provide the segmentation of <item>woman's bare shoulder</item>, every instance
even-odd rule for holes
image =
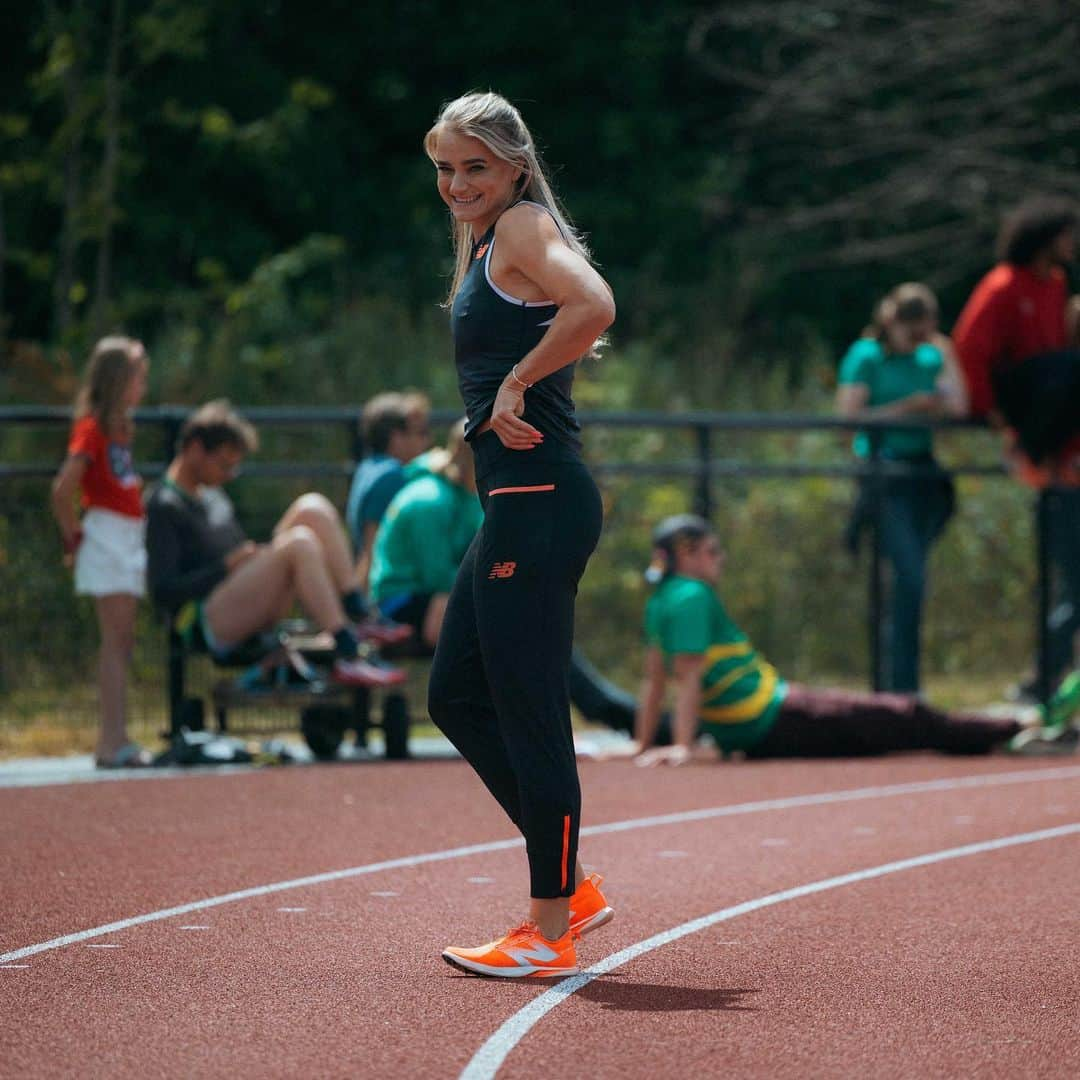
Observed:
[[[544,207],[535,203],[524,201],[516,204],[505,211],[498,220],[495,227],[495,239],[513,242],[519,239],[529,241],[554,239],[562,239],[561,233],[551,213]]]

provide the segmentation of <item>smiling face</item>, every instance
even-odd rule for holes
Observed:
[[[461,134],[450,128],[444,128],[438,132],[432,155],[436,164],[438,192],[457,221],[471,226],[474,238],[482,235],[514,199],[522,169],[498,157],[479,139]]]

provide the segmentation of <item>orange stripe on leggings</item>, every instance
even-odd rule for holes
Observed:
[[[563,844],[562,857],[561,888],[565,890],[568,879],[568,860],[570,833],[570,815],[565,815],[563,825]]]
[[[489,496],[511,493],[528,493],[550,491],[555,491],[555,484],[551,484],[530,486],[511,486],[494,489],[488,492]]]

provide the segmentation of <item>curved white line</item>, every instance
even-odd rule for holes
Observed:
[[[636,829],[762,812],[922,793],[1075,778],[1080,777],[1080,767],[1072,766],[907,783],[773,799],[635,819],[580,828],[580,836],[595,836]],[[126,918],[0,954],[0,964],[137,926],[230,903],[293,889],[333,882],[359,876],[499,851],[522,846],[521,837],[419,854],[253,887]]]
[[[459,1080],[491,1080],[510,1053],[535,1024],[574,993],[595,979],[650,951],[721,922],[771,906],[825,891],[911,869],[978,854],[1080,833],[1080,822],[958,847],[893,862],[795,887],[722,909],[650,937],[604,959],[580,974],[566,979],[543,993],[508,1019],[479,1049],[460,1075]]]
[[[24,958],[35,954],[137,926],[238,901],[311,885],[318,885],[363,875],[496,851],[521,846],[523,841],[518,838],[405,857],[253,887],[127,918],[22,948],[0,955],[0,964]]]

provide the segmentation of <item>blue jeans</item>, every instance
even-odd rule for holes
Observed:
[[[880,537],[882,551],[890,569],[891,589],[883,627],[882,643],[886,658],[883,689],[899,693],[917,693],[920,686],[920,643],[921,621],[927,578],[927,566],[932,545],[941,534],[953,511],[954,497],[952,482],[931,456],[910,461],[913,466],[931,471],[929,475],[906,477],[890,477],[885,480],[881,504]],[[856,514],[873,518],[873,502],[868,489],[864,488]]]

